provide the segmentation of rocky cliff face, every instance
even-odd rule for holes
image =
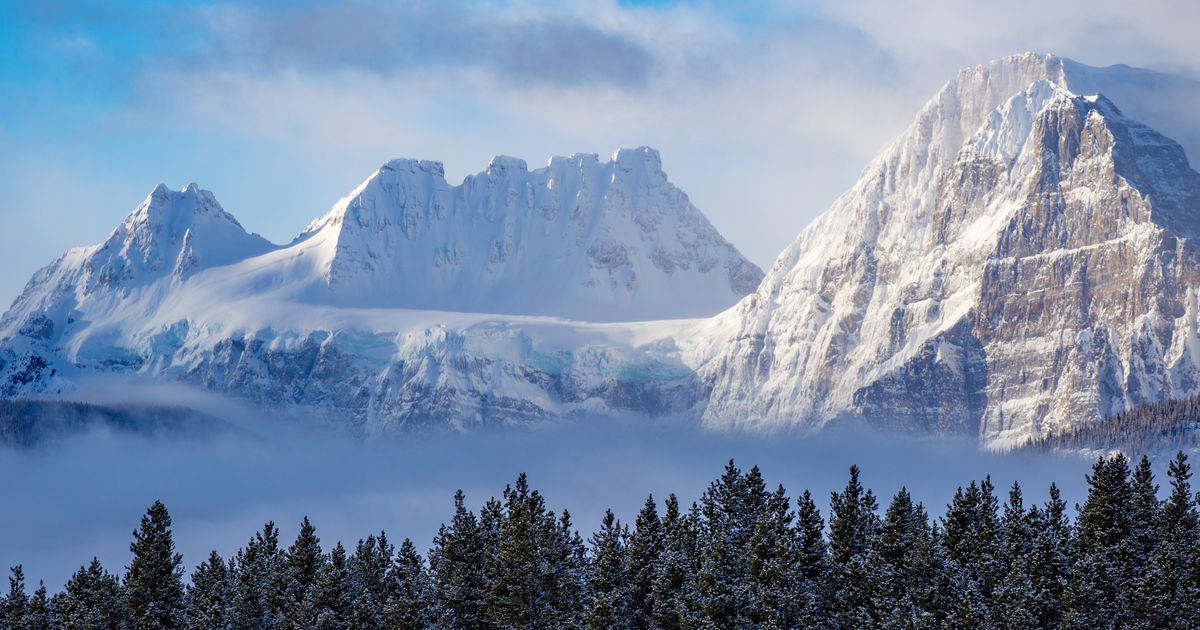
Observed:
[[[712,389],[704,420],[714,426],[821,424],[847,412],[915,432],[978,435],[986,446],[1005,447],[1154,400],[1191,394],[1197,390],[1195,291],[1198,270],[1195,238],[1200,228],[1200,181],[1179,145],[1125,115],[1105,97],[1072,92],[1072,64],[1050,56],[1022,55],[962,72],[922,110],[910,128],[866,170],[861,180],[780,257],[758,291],[714,322],[717,337],[697,351],[702,378]]]

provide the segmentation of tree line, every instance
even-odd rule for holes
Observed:
[[[1103,451],[1117,449],[1138,452],[1167,452],[1178,449],[1193,449],[1200,445],[1200,396],[1165,400],[1147,404],[1100,419],[1093,423],[1079,425],[1058,433],[1050,432],[1031,441],[1024,449],[1047,452],[1057,450],[1078,451],[1084,450]]]
[[[771,490],[756,467],[744,472],[731,461],[697,502],[685,507],[672,494],[661,504],[650,496],[632,524],[621,523],[610,510],[585,542],[566,511],[554,512],[523,475],[474,513],[460,490],[455,496],[453,517],[441,527],[425,557],[407,538],[396,547],[386,533],[371,534],[349,549],[338,543],[326,550],[306,517],[295,540],[285,545],[270,522],[229,559],[214,551],[188,575],[173,542],[170,514],[160,501],[149,508],[132,537],[130,563],[119,576],[92,559],[52,596],[42,584],[28,595],[21,566],[13,567],[8,594],[0,600],[0,627],[37,629],[264,628],[374,629],[393,628],[617,628],[621,629],[742,628],[1200,628],[1200,524],[1187,456],[1180,452],[1168,465],[1169,495],[1162,500],[1148,459],[1135,464],[1121,454],[1097,458],[1089,475],[1087,500],[1070,511],[1053,483],[1046,503],[1027,505],[1016,482],[1001,500],[989,477],[958,489],[938,519],[902,488],[884,510],[852,466],[845,487],[831,495],[827,520],[808,491],[793,499],[781,485]]]

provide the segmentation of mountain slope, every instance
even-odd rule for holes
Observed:
[[[663,173],[657,151],[642,148],[618,151],[608,163],[591,154],[551,159],[549,166],[531,171],[517,158],[496,158],[484,173],[448,186],[439,163],[409,160],[390,161],[287,246],[275,246],[242,230],[209,193],[192,186],[175,193],[160,186],[100,245],[70,251],[36,274],[0,323],[0,398],[70,395],[95,372],[116,372],[149,379],[179,380],[267,405],[303,407],[337,414],[370,432],[429,426],[466,427],[518,423],[576,413],[623,410],[663,414],[693,407],[699,396],[692,374],[674,353],[669,337],[684,324],[586,324],[551,316],[614,320],[688,317],[719,312],[753,289],[763,274],[721,236]]]
[[[1200,181],[1179,145],[1122,114],[1108,98],[1072,92],[1074,63],[1050,56],[1025,54],[961,72],[924,107],[908,130],[868,167],[861,179],[779,257],[758,291],[712,323],[713,339],[693,350],[704,382],[712,389],[704,420],[711,426],[820,425],[846,412],[917,432],[978,434],[985,445],[1001,448],[1158,399],[1197,392],[1196,282],[1200,278],[1195,237],[1200,230]]]

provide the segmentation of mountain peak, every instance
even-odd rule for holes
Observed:
[[[224,264],[262,253],[271,248],[270,243],[255,234],[248,234],[237,220],[223,209],[211,192],[190,183],[178,192],[160,184],[133,210],[103,244],[96,248],[87,263],[93,286],[106,286],[156,278],[165,272],[182,278],[202,268]]]
[[[528,171],[528,167],[526,161],[519,158],[503,155],[496,155],[489,163],[485,172],[489,174],[498,175],[502,175],[511,171],[522,172]]]
[[[401,160],[391,161],[303,233],[301,239],[318,243],[325,288],[315,290],[313,299],[365,306],[395,306],[550,315],[607,320],[698,316],[718,312],[752,289],[762,273],[721,236],[662,171],[660,153],[647,147],[615,151],[611,161],[601,163],[597,154],[575,154],[568,158],[552,157],[548,166],[530,171],[525,160],[503,155],[493,157],[486,170],[454,186],[445,182],[440,162]]]
[[[845,413],[923,433],[965,433],[992,447],[1004,447],[1151,400],[1200,391],[1200,362],[1187,350],[1199,334],[1181,318],[1200,272],[1196,236],[1200,236],[1200,175],[1191,169],[1181,146],[1141,121],[1118,95],[1130,72],[1090,68],[1051,54],[1023,53],[960,71],[922,108],[911,125],[866,168],[861,179],[795,239],[754,294],[718,318],[728,336],[712,343],[704,369],[713,388],[704,419],[710,424],[824,423]]]

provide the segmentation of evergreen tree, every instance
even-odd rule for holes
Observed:
[[[702,497],[701,504],[704,525],[701,529],[699,589],[706,624],[719,628],[745,627],[751,623],[754,603],[748,575],[749,559],[749,541],[758,517],[765,508],[765,490],[757,467],[744,476],[731,459],[720,479],[711,484]]]
[[[381,532],[378,536],[370,535],[364,540],[360,540],[348,561],[350,584],[350,588],[355,597],[353,607],[353,628],[365,630],[370,630],[385,627],[385,607],[392,589],[389,580],[394,553],[394,549],[388,541],[385,533]]]
[[[429,556],[430,570],[434,587],[435,610],[438,627],[455,630],[466,630],[482,626],[481,606],[488,590],[486,576],[481,569],[484,565],[484,549],[476,516],[466,508],[464,495],[460,489],[454,496],[455,513],[449,526],[443,525],[436,536]]]
[[[828,546],[824,535],[825,523],[809,491],[805,490],[797,501],[796,520],[796,529],[797,566],[796,570],[797,590],[797,613],[800,627],[814,628],[823,623],[828,616],[826,607],[827,579],[829,568]]]
[[[832,492],[829,541],[831,569],[830,573],[831,593],[826,606],[829,624],[835,628],[862,628],[874,626],[880,616],[874,606],[878,577],[869,556],[879,529],[878,504],[871,491],[864,489],[859,478],[860,472],[857,466],[851,466],[849,479],[843,492]]]
[[[350,580],[347,555],[344,547],[339,541],[330,553],[328,562],[323,564],[317,578],[314,594],[317,604],[317,622],[313,627],[322,630],[343,630],[349,628],[353,599],[350,587]]]
[[[124,593],[118,578],[105,570],[98,559],[94,558],[88,566],[80,568],[67,583],[64,592],[56,596],[52,605],[57,609],[58,622],[65,628],[74,628],[94,630],[118,630],[126,627],[127,617]]]
[[[39,586],[29,600],[23,622],[20,626],[24,630],[50,630],[60,625],[52,613],[51,607],[46,588],[43,583],[39,582]]]
[[[1126,616],[1130,609],[1129,600],[1134,591],[1133,572],[1133,498],[1128,460],[1124,455],[1118,454],[1111,457],[1099,458],[1087,478],[1089,489],[1088,497],[1080,510],[1077,522],[1078,570],[1073,569],[1069,615],[1072,624],[1084,619],[1095,629],[1127,627],[1134,622]]]
[[[681,513],[677,497],[672,493],[666,501],[663,519],[663,554],[653,587],[653,603],[652,626],[666,630],[675,630],[698,627],[699,623],[699,595],[695,579],[698,569],[698,553],[696,548],[698,543],[698,507],[693,505],[691,512],[685,515]]]
[[[142,518],[139,529],[133,533],[134,539],[130,546],[133,558],[127,570],[124,587],[127,607],[133,629],[144,630],[180,628],[183,624],[183,601],[184,597],[182,556],[176,552],[171,530],[171,518],[164,504],[157,500]]]
[[[934,619],[934,592],[937,587],[931,534],[927,515],[920,503],[914,503],[906,488],[901,488],[887,509],[871,554],[878,580],[873,606],[878,612],[881,628],[912,628],[931,627]]]
[[[268,522],[249,542],[245,548],[239,551],[231,563],[233,582],[231,621],[237,628],[276,628],[282,626],[283,590],[282,552],[279,547],[279,533],[273,522]]]
[[[749,541],[749,560],[748,575],[753,598],[750,615],[752,622],[756,627],[778,629],[794,627],[800,615],[796,599],[798,562],[796,538],[792,525],[793,515],[790,509],[790,501],[781,485],[766,498],[766,507],[760,514]]]
[[[25,581],[23,568],[20,564],[10,568],[11,574],[9,581],[10,587],[7,595],[0,599],[0,627],[19,627],[24,621],[28,606],[29,598],[25,591]]]
[[[586,611],[580,603],[586,601],[589,593],[590,567],[588,560],[586,547],[580,534],[574,529],[569,512],[564,510],[558,521],[557,534],[547,554],[551,565],[551,578],[550,607],[558,613],[557,621],[558,627],[566,630],[582,628],[584,624]]]
[[[1030,612],[1038,628],[1056,628],[1062,622],[1063,600],[1070,576],[1072,562],[1071,529],[1066,512],[1066,505],[1056,484],[1051,484],[1049,488],[1049,498],[1043,510],[1032,509],[1029,518],[1032,538],[1030,552],[1030,559],[1025,568],[1030,577],[1031,599],[1029,604]]]
[[[1003,534],[1003,578],[996,588],[995,601],[992,606],[997,627],[1013,630],[1031,629],[1037,627],[1032,607],[1033,583],[1029,562],[1033,547],[1034,531],[1030,513],[1025,510],[1022,490],[1018,482],[1014,482],[1010,489],[1008,498],[1004,505],[1001,523]]]
[[[530,490],[526,476],[522,473],[517,480],[516,486],[505,488],[503,521],[500,525],[490,596],[487,601],[486,614],[490,622],[501,627],[552,628],[570,612],[554,608],[552,599],[548,595],[557,591],[552,568],[544,560],[549,541],[555,539],[558,527],[554,515],[546,510],[543,497],[536,491]]]
[[[653,496],[649,496],[637,517],[629,548],[631,583],[630,601],[632,618],[631,623],[633,628],[642,629],[649,628],[652,620],[655,606],[654,589],[665,546],[663,525]]]
[[[317,590],[317,585],[327,559],[321,548],[314,525],[304,516],[296,539],[284,554],[282,583],[283,589],[282,612],[286,627],[298,630],[315,626],[320,615]]]
[[[591,590],[591,608],[587,616],[587,626],[595,630],[631,628],[633,615],[631,585],[631,576],[627,543],[629,533],[616,519],[612,511],[608,509],[601,525],[601,529],[590,539],[593,552]]]
[[[229,612],[229,604],[232,587],[228,566],[222,557],[214,550],[206,561],[197,566],[191,577],[191,585],[186,589],[185,602],[185,626],[191,630],[202,630],[232,628]]]
[[[432,595],[429,577],[425,569],[424,562],[412,541],[406,538],[401,545],[391,570],[389,581],[393,590],[386,604],[384,614],[387,629],[416,630],[429,627],[433,618]]]
[[[1197,604],[1200,600],[1200,586],[1197,582],[1197,562],[1200,543],[1200,525],[1190,484],[1191,471],[1186,457],[1181,451],[1168,466],[1171,493],[1159,512],[1157,525],[1158,543],[1140,587],[1140,599],[1144,604],[1141,616],[1134,618],[1140,628],[1200,628],[1200,614],[1197,610]]]

